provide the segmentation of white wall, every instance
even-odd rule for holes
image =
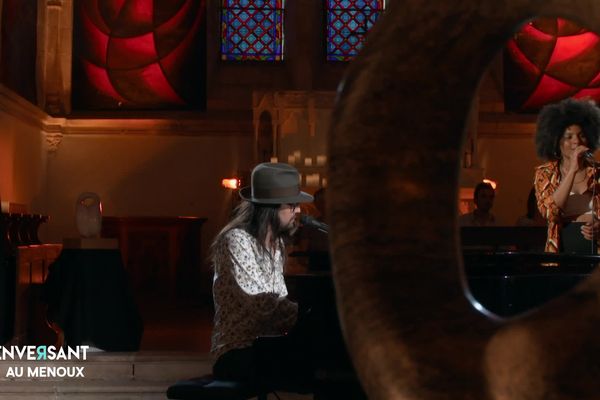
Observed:
[[[44,186],[45,182],[46,162],[45,140],[40,129],[34,122],[19,118],[13,112],[16,108],[13,101],[7,101],[5,97],[6,93],[4,89],[0,88],[0,134],[0,198],[4,201],[27,205],[32,213],[43,213],[45,209],[45,191]],[[18,97],[17,102],[26,103]]]
[[[477,127],[477,138],[476,167],[482,168],[484,177],[496,181],[498,185],[493,212],[496,216],[499,225],[514,225],[518,217],[525,214],[528,194],[533,185],[534,167],[540,163],[535,154],[534,141],[536,114],[513,114],[504,112],[503,91],[502,53],[499,54],[490,65],[482,79],[478,94],[479,100],[479,115]]]
[[[535,156],[535,149],[532,135],[523,135],[523,137],[509,137],[505,138],[497,137],[491,138],[487,137],[478,139],[478,147],[480,164],[484,168],[486,177],[496,181],[498,185],[493,212],[496,216],[499,225],[514,225],[518,217],[525,214],[528,194],[533,185],[534,167],[540,163]]]
[[[234,176],[240,170],[251,169],[253,153],[252,140],[250,135],[231,136],[150,136],[128,135],[93,135],[78,134],[65,136],[57,151],[48,156],[48,213],[53,217],[48,226],[46,241],[61,242],[63,237],[77,237],[74,219],[75,200],[82,191],[92,191],[100,194],[106,216],[196,216],[209,218],[203,228],[203,256],[207,255],[206,250],[210,240],[227,220],[231,206],[231,191],[221,187],[221,178]]]

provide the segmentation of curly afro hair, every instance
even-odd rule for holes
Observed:
[[[588,147],[593,151],[599,147],[600,133],[600,110],[592,100],[579,100],[568,98],[558,103],[546,105],[540,112],[538,117],[535,141],[537,155],[542,159],[547,161],[560,159],[560,141],[567,127],[573,125],[577,125],[581,127],[582,131],[586,138]]]

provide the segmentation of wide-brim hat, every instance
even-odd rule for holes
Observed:
[[[263,204],[275,204],[298,203],[313,202],[313,196],[300,190],[300,175],[296,168],[284,163],[261,163],[253,169],[251,177],[251,186],[240,189],[240,195],[243,199],[254,203]]]

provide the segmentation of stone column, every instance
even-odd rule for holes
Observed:
[[[37,91],[38,105],[51,115],[65,115],[71,112],[71,75],[72,53],[73,9],[72,0],[39,0],[38,5],[37,57]]]

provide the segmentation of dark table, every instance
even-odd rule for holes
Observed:
[[[64,331],[66,345],[73,346],[87,344],[108,351],[138,351],[142,335],[143,325],[130,288],[129,279],[124,269],[119,250],[77,249],[63,249],[56,261],[50,265],[48,276],[44,285],[44,299],[48,306],[48,320],[55,323]]]

